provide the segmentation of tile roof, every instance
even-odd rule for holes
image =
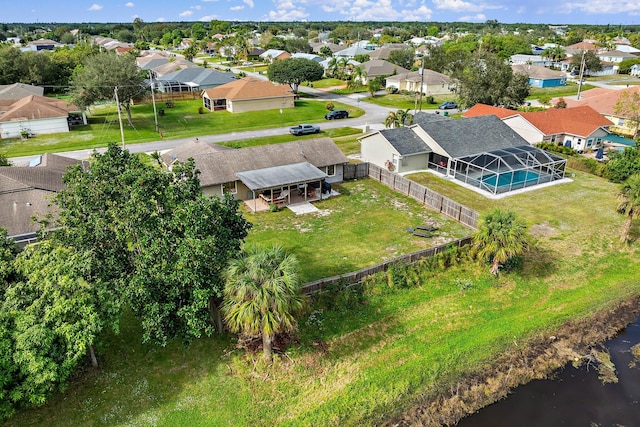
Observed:
[[[209,98],[214,99],[223,99],[235,100],[282,97],[295,96],[288,85],[278,85],[268,81],[259,80],[251,77],[247,77],[239,80],[235,80],[229,83],[213,88],[207,89],[204,91]]]
[[[500,107],[496,107],[480,103],[475,105],[462,114],[463,117],[473,117],[489,115],[494,115],[501,119],[515,115],[520,113],[518,111],[504,108]]]
[[[380,134],[397,150],[399,154],[405,156],[432,152],[431,148],[412,130],[406,126],[402,128],[381,130]]]
[[[629,88],[621,89],[612,89],[598,88],[583,92],[580,100],[578,100],[564,98],[568,108],[583,106],[589,106],[599,113],[602,114],[618,116],[618,115],[615,111],[615,106],[619,98],[623,92],[634,93],[640,94],[640,86],[630,86]]]
[[[240,149],[225,150],[212,153],[192,155],[196,165],[200,172],[200,182],[203,187],[220,184],[237,180],[236,173],[272,167],[289,165],[298,163],[307,162],[319,168],[337,164],[348,163],[348,160],[341,151],[330,138],[317,138],[285,143],[258,146]]]
[[[564,133],[585,137],[589,135],[599,128],[614,124],[588,105],[583,107],[565,108],[551,108],[543,111],[519,113],[522,117],[534,126],[544,134],[549,135]]]

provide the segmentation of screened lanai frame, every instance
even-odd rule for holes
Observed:
[[[562,179],[564,178],[566,163],[565,159],[532,146],[521,146],[495,150],[453,159],[451,171],[455,179],[488,192],[494,195]]]

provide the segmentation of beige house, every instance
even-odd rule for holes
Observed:
[[[421,92],[426,95],[430,95],[451,94],[454,87],[454,85],[450,77],[446,75],[428,69],[424,69],[422,74],[418,71],[403,73],[391,76],[386,78],[386,89],[393,88],[400,90],[406,90],[412,92]]]
[[[179,147],[164,154],[163,159],[168,166],[177,161],[184,161],[190,158],[194,159],[196,167],[201,173],[199,177],[204,194],[221,196],[229,192],[241,200],[257,200],[260,195],[287,192],[292,195],[300,186],[317,185],[323,180],[328,183],[341,182],[343,178],[343,166],[349,161],[330,138],[321,138],[238,149],[225,149],[202,142],[190,143],[191,149],[183,149]]]
[[[295,108],[295,96],[291,91],[289,85],[278,85],[268,81],[259,80],[252,78],[244,78],[213,88],[204,90],[202,94],[204,107],[211,111],[226,110],[232,113],[289,108]]]

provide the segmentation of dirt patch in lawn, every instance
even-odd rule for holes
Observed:
[[[455,425],[460,419],[475,412],[480,409],[505,397],[511,389],[535,379],[546,378],[559,368],[570,362],[577,364],[593,360],[593,351],[607,340],[612,338],[639,316],[640,296],[636,296],[629,301],[621,303],[616,307],[601,311],[587,318],[566,323],[560,327],[551,335],[539,335],[505,353],[501,354],[491,366],[479,367],[477,374],[470,375],[440,391],[425,391],[424,397],[405,412],[397,415],[384,423],[385,426],[432,426]]]

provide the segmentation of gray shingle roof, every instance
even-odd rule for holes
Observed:
[[[252,191],[278,187],[294,184],[313,181],[318,181],[326,178],[327,174],[316,167],[307,162],[289,165],[279,166],[237,173],[238,178]]]
[[[208,87],[217,86],[228,83],[235,80],[235,75],[231,72],[222,72],[209,69],[199,68],[187,68],[169,73],[157,78],[156,81],[177,81],[183,83],[194,83],[202,87],[206,86]]]
[[[427,133],[453,158],[506,148],[517,147],[530,144],[497,117],[492,115],[453,120],[449,119],[421,120],[419,116],[416,125],[420,127]]]
[[[424,153],[428,153],[432,151],[422,139],[417,136],[415,132],[410,129],[405,127],[403,128],[380,130],[380,134],[384,136],[391,145],[397,150],[400,155],[405,156]]]

